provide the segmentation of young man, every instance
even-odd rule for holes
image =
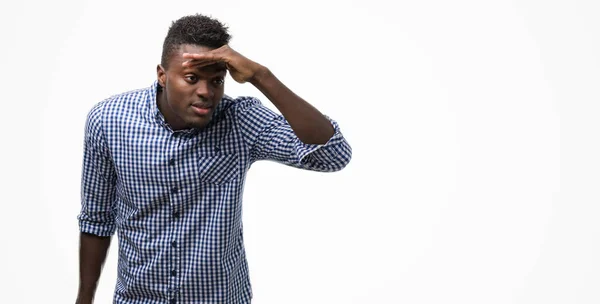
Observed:
[[[80,243],[80,286],[76,303],[92,303],[98,281],[112,235],[117,231],[119,243],[118,275],[113,303],[249,303],[252,296],[242,234],[241,205],[245,176],[252,163],[259,160],[271,160],[302,169],[329,172],[341,170],[351,160],[351,148],[340,132],[337,124],[295,94],[283,84],[265,67],[246,58],[228,46],[230,37],[226,28],[217,20],[200,15],[182,17],[172,24],[164,42],[161,64],[157,66],[157,81],[150,87],[113,96],[97,104],[91,110],[86,121],[82,186],[82,209],[78,217],[81,234]],[[227,72],[239,83],[249,82],[261,91],[283,115],[276,114],[251,97],[232,98],[224,95],[224,80]]]

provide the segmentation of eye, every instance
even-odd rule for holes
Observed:
[[[197,81],[197,77],[194,75],[186,75],[185,78],[187,81],[193,83]]]
[[[220,86],[224,84],[225,79],[223,78],[218,78],[214,80],[214,83],[218,86]]]

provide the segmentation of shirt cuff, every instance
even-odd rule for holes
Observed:
[[[302,164],[306,164],[308,161],[307,156],[316,151],[322,148],[334,145],[339,143],[344,140],[339,128],[338,123],[326,115],[323,115],[328,119],[332,125],[334,129],[334,133],[330,139],[326,143],[322,144],[306,144],[299,140],[297,142],[296,147],[296,151],[299,158],[299,162]]]
[[[79,224],[79,228],[80,232],[84,233],[91,234],[103,237],[108,237],[113,236],[116,230],[116,223],[94,221],[89,219],[83,215],[79,215],[78,218]]]

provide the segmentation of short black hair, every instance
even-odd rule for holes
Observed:
[[[168,60],[173,53],[178,50],[181,45],[188,44],[208,47],[213,48],[218,48],[229,43],[231,36],[228,32],[228,27],[218,20],[211,17],[199,14],[185,16],[173,22],[164,41],[161,60],[161,64],[166,70]]]

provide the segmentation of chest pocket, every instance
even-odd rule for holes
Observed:
[[[238,156],[234,154],[219,154],[221,155],[201,156],[199,157],[198,162],[199,172],[201,181],[210,184],[224,184],[232,181],[238,177],[239,173],[238,160]]]

